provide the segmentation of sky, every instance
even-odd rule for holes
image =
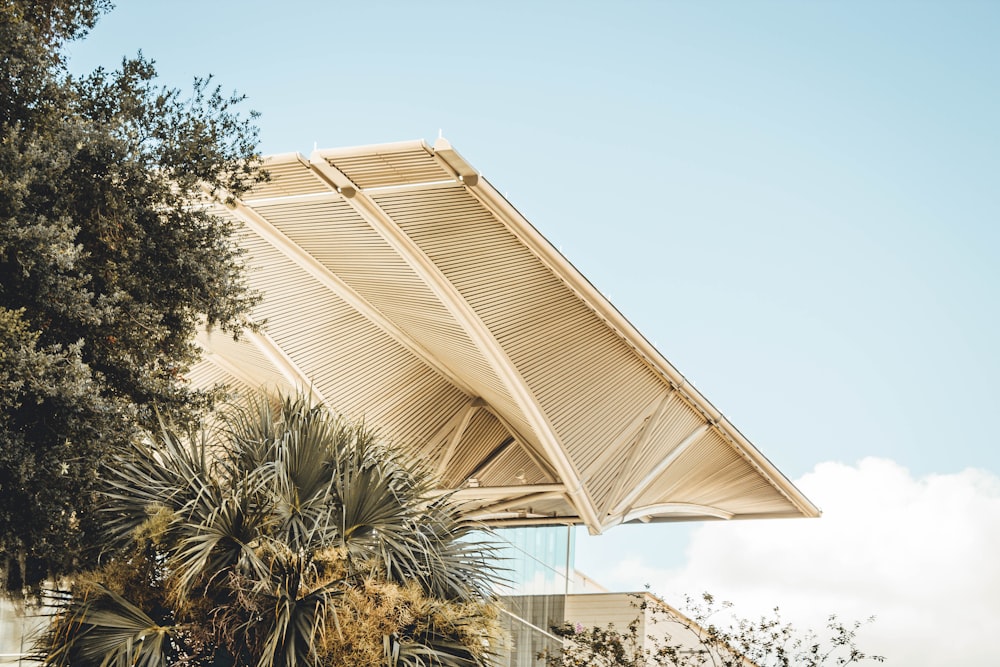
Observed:
[[[825,512],[822,519],[619,527],[599,537],[578,534],[577,567],[616,590],[649,587],[670,600],[707,589],[751,610],[779,605],[809,624],[821,624],[827,613],[879,618],[862,632],[862,645],[900,665],[986,664],[985,632],[1000,625],[1000,567],[1000,443],[993,423],[1000,405],[1000,353],[995,344],[1000,317],[1000,3],[983,1],[641,2],[298,2],[122,0],[71,53],[71,69],[79,74],[141,51],[156,61],[164,84],[189,89],[193,76],[211,74],[225,89],[242,91],[259,117],[264,154],[444,136],[554,244],[688,379]]]

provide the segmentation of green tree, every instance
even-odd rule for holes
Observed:
[[[241,255],[232,242],[232,224],[199,205],[209,192],[239,194],[252,184],[257,164],[253,118],[239,115],[240,97],[224,95],[206,79],[196,79],[190,95],[156,86],[154,65],[141,56],[124,60],[119,69],[73,78],[67,72],[62,49],[68,41],[82,37],[109,6],[106,0],[1,0],[0,5],[0,410],[0,586],[14,592],[34,587],[45,578],[70,573],[91,561],[97,520],[92,511],[98,466],[140,426],[153,424],[153,407],[178,420],[192,415],[212,401],[215,394],[192,391],[183,375],[198,354],[192,338],[199,321],[234,333],[251,324],[246,318],[256,299],[244,281]]]
[[[790,623],[783,621],[777,607],[772,614],[753,619],[740,618],[731,614],[732,603],[718,601],[706,592],[700,600],[686,599],[685,613],[679,613],[646,596],[637,596],[638,617],[625,628],[607,627],[584,627],[567,623],[552,628],[553,633],[565,640],[561,650],[540,655],[547,667],[819,667],[825,665],[849,665],[867,661],[884,662],[884,656],[866,654],[856,646],[857,633],[864,623],[845,624],[833,615],[829,616],[826,631],[821,635],[812,630],[800,630]],[[643,635],[643,617],[650,626],[648,634]]]
[[[429,500],[431,476],[377,439],[364,425],[347,422],[301,397],[272,403],[265,400],[228,414],[214,437],[204,432],[183,437],[165,428],[107,469],[106,542],[112,549],[101,568],[80,577],[38,647],[38,658],[51,667],[100,667],[106,665],[160,667],[184,663],[260,667],[379,665],[438,665],[456,667],[488,664],[498,631],[491,589],[493,549],[473,535],[477,527],[462,520],[458,508],[448,498]]]

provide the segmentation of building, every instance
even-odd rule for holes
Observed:
[[[550,526],[506,529],[498,531],[506,544],[504,556],[514,583],[504,596],[506,628],[510,637],[506,664],[510,667],[534,667],[542,663],[536,657],[544,651],[557,656],[564,640],[552,632],[553,627],[568,624],[580,632],[595,628],[606,629],[610,626],[623,635],[629,635],[630,627],[635,626],[634,643],[624,642],[631,649],[651,651],[670,646],[680,654],[702,654],[706,664],[714,664],[702,641],[709,634],[697,622],[648,591],[612,592],[574,568],[574,532],[563,527]],[[711,648],[715,656],[731,659],[735,656],[724,645]],[[744,657],[740,663],[751,667],[755,664]]]
[[[748,658],[738,656],[725,644],[713,646],[709,652],[703,640],[710,635],[707,630],[675,608],[648,592],[642,591],[623,593],[601,592],[569,595],[566,600],[566,620],[580,631],[593,627],[606,628],[612,624],[617,632],[628,635],[634,642],[635,649],[654,652],[664,647],[672,647],[681,659],[698,658],[707,665],[716,663],[711,654],[732,661],[739,660],[739,664],[749,667],[755,667],[755,663]],[[635,627],[634,635],[628,634],[629,627]]]
[[[419,141],[274,156],[265,163],[271,178],[237,201],[216,210],[236,222],[251,265],[250,281],[265,297],[254,316],[267,322],[266,330],[234,342],[230,336],[206,333],[200,339],[205,358],[189,376],[202,386],[224,381],[237,388],[308,388],[317,398],[349,416],[360,416],[433,463],[447,489],[476,504],[475,516],[498,526],[583,524],[594,534],[627,522],[817,516],[818,510],[445,140],[431,146]]]
[[[268,326],[237,341],[224,334],[205,332],[198,338],[205,355],[188,376],[198,386],[226,383],[236,389],[307,389],[319,400],[352,417],[362,417],[431,463],[446,490],[470,502],[471,515],[500,528],[546,526],[548,535],[582,524],[595,535],[623,523],[819,516],[817,509],[486,180],[444,139],[431,145],[419,141],[271,156],[265,163],[271,178],[231,204],[205,203],[234,222],[250,265],[250,284],[265,295],[254,316]],[[537,622],[564,603],[553,598],[547,610],[521,609],[514,622],[544,630]],[[510,599],[536,593],[527,570]],[[532,556],[552,569],[550,554]],[[571,554],[571,535],[557,548]]]
[[[350,416],[362,416],[433,463],[446,489],[473,503],[474,516],[499,527],[523,527],[508,533],[515,582],[507,597],[517,664],[532,664],[531,655],[549,639],[545,628],[565,618],[573,551],[571,525],[581,524],[596,534],[622,523],[817,516],[818,510],[445,140],[432,145],[418,141],[274,156],[265,162],[272,179],[219,212],[237,223],[253,269],[250,281],[266,295],[256,315],[268,322],[267,330],[236,343],[224,336],[203,334],[204,360],[190,375],[200,385],[223,381],[238,387],[308,388],[321,400]]]

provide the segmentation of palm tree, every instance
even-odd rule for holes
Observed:
[[[302,667],[348,665],[438,665],[453,667],[488,665],[498,638],[495,603],[491,591],[496,574],[491,544],[475,536],[479,527],[462,520],[459,507],[446,497],[429,500],[432,478],[362,424],[349,422],[301,397],[270,400],[264,396],[226,414],[217,430],[180,435],[166,426],[107,467],[107,553],[104,566],[77,581],[71,592],[56,597],[58,611],[37,646],[38,657],[52,667],[164,667],[188,663],[225,667]]]

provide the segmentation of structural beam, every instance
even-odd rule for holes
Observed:
[[[616,498],[623,492],[628,474],[634,467],[636,461],[651,432],[662,416],[668,403],[674,394],[674,389],[668,389],[655,404],[655,406],[646,419],[640,424],[634,441],[628,453],[625,464],[621,469],[622,473],[617,477],[613,489],[608,498],[608,504],[614,503]]]
[[[594,535],[601,532],[601,522],[579,476],[554,430],[526,382],[487,327],[450,281],[423,251],[363,190],[346,200],[396,251],[408,264],[447,309],[481,352],[507,388],[536,434],[544,451],[559,477],[566,486],[571,502]],[[332,183],[341,175],[318,151],[311,156],[310,164]]]
[[[666,397],[658,396],[639,412],[612,443],[606,447],[602,453],[585,469],[584,474],[589,477],[602,470],[612,459],[621,457],[621,448],[625,446],[657,411]]]
[[[474,394],[470,387],[459,377],[442,364],[417,341],[387,318],[383,314],[324,265],[289,238],[261,215],[237,199],[227,207],[247,228],[264,240],[317,281],[428,366],[433,369],[467,394]]]
[[[566,489],[563,484],[541,484],[539,485],[520,485],[489,487],[465,487],[455,490],[437,490],[430,493],[432,497],[449,494],[454,498],[460,500],[500,500],[514,496],[522,496],[535,493],[547,493],[551,492],[565,495]]]
[[[612,509],[607,518],[604,527],[606,529],[622,522],[621,517],[630,509],[632,505],[656,480],[659,476],[706,433],[710,427],[708,423],[703,423],[696,428],[687,436],[665,457],[645,475],[643,479]]]
[[[247,331],[243,333],[279,371],[286,380],[298,391],[303,391],[307,390],[316,403],[325,404],[326,400],[319,388],[315,387],[310,379],[272,338],[263,331]]]
[[[515,508],[528,506],[530,503],[556,499],[566,499],[562,491],[546,491],[522,496],[478,508],[470,514],[470,518],[475,519],[479,519],[489,515],[502,513]]]
[[[474,398],[469,400],[458,409],[427,441],[432,448],[442,441],[447,437],[449,441],[445,449],[451,449],[451,435],[456,432],[463,433],[476,409],[484,405],[482,399]],[[446,463],[437,465],[437,475],[442,477]],[[447,457],[453,455],[453,450]]]
[[[196,337],[195,342],[202,351],[203,358],[212,364],[220,368],[232,377],[251,388],[259,387],[261,384],[260,378],[254,377],[248,373],[245,368],[233,362],[223,355],[216,352],[211,348],[210,341],[201,340],[202,335],[209,337],[212,335],[208,332],[203,332]],[[273,369],[276,371],[280,373],[277,369]]]

